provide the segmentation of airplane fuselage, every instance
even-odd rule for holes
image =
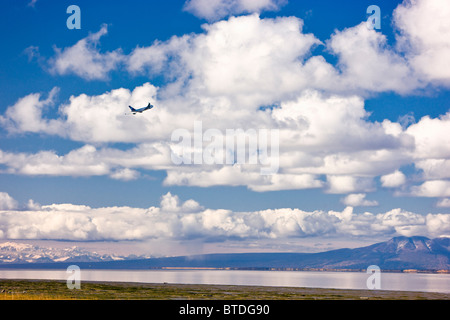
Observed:
[[[144,111],[152,109],[154,106],[149,103],[147,107],[142,108],[138,109],[134,109],[133,107],[129,106],[129,107],[133,114],[134,116],[137,113],[143,113]]]

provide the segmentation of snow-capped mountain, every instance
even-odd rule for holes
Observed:
[[[124,260],[132,259],[149,258],[144,256],[140,257],[133,255],[127,257],[114,255],[100,254],[96,252],[90,251],[73,246],[68,248],[58,248],[46,247],[22,243],[10,242],[6,242],[4,243],[0,243],[0,264],[35,263],[64,262],[100,262]]]

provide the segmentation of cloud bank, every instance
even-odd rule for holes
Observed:
[[[410,236],[419,234],[434,237],[450,234],[450,214],[430,214],[424,215],[396,209],[383,213],[366,212],[359,214],[354,213],[353,208],[349,206],[341,212],[331,211],[317,211],[309,212],[298,209],[285,208],[247,212],[234,212],[229,210],[204,208],[193,200],[182,201],[176,196],[169,193],[161,197],[160,206],[147,208],[116,207],[94,208],[82,205],[60,204],[37,206],[26,211],[14,209],[9,195],[1,193],[2,212],[0,210],[0,239],[11,239],[95,241],[148,240],[152,239],[167,240],[197,240],[221,242],[232,239],[248,240],[255,239],[285,239],[325,237],[388,237],[400,235]]]

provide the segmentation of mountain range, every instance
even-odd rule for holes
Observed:
[[[3,243],[0,243],[0,264],[25,264],[71,262],[96,262],[117,261],[129,259],[147,258],[149,257],[139,257],[134,255],[125,257],[126,256],[121,256],[104,254],[100,254],[96,252],[90,251],[73,246],[69,248],[61,248],[45,247],[22,243],[7,242]]]
[[[1,255],[4,249],[0,250],[0,268],[66,268],[69,262],[76,262],[80,268],[91,269],[147,269],[170,268],[219,268],[242,269],[292,269],[296,270],[313,269],[340,269],[362,270],[371,265],[377,265],[383,270],[400,271],[410,269],[433,271],[442,270],[450,270],[450,238],[444,237],[433,239],[417,236],[412,237],[395,237],[390,240],[364,247],[351,249],[341,249],[317,253],[267,253],[211,254],[188,256],[153,258],[116,257],[95,255],[87,256],[80,253],[76,249],[64,251],[66,259],[62,262],[61,258],[50,258],[51,254],[47,254],[45,258],[53,261],[44,261],[44,256],[29,256],[28,260],[22,258],[13,262],[5,263],[5,259]],[[75,254],[72,258],[69,254]]]

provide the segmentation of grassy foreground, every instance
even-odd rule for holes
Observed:
[[[68,290],[65,281],[0,280],[0,300],[132,300],[148,299],[153,300],[191,299],[200,300],[306,300],[312,299],[329,300],[356,300],[379,299],[402,300],[431,299],[450,300],[450,294],[437,293],[371,290],[356,290],[334,289],[275,287],[248,286],[202,285],[162,284],[122,283],[88,282],[82,282],[81,289]]]

